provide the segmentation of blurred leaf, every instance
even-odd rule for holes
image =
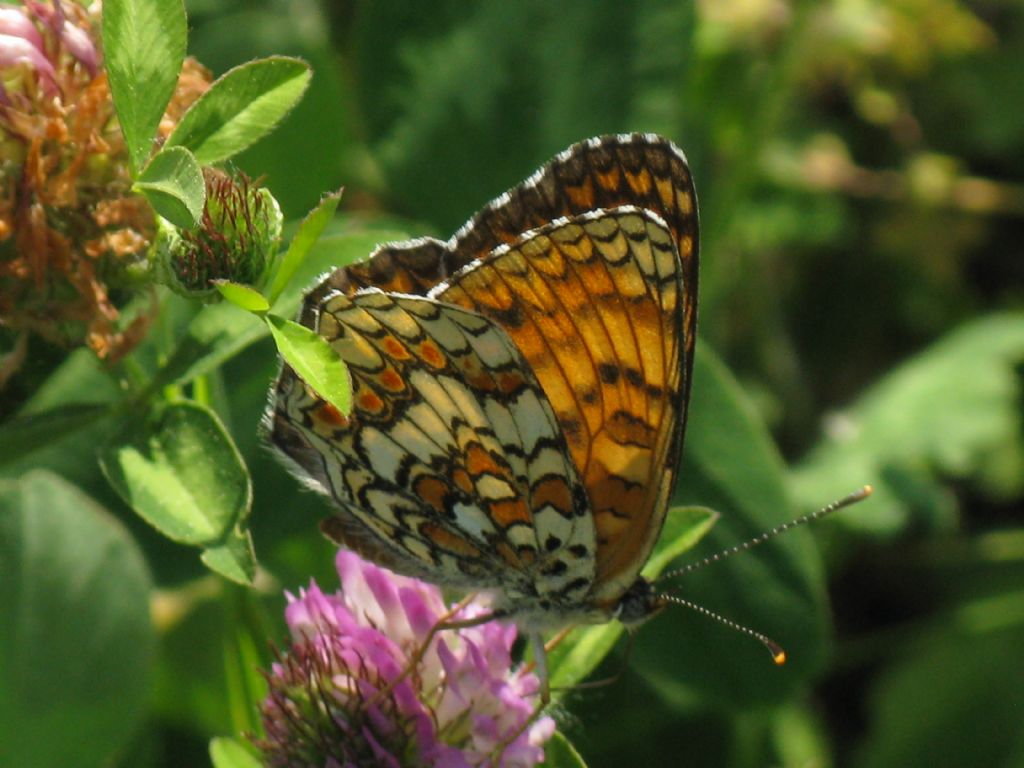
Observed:
[[[1024,316],[1010,313],[972,321],[887,375],[836,420],[833,435],[813,450],[794,473],[794,487],[808,508],[866,481],[876,485],[875,499],[841,518],[846,526],[878,533],[894,533],[908,523],[912,511],[922,503],[936,504],[940,475],[974,480],[996,496],[1008,496],[1024,489],[1024,438],[1020,416],[1022,386],[1016,369],[1024,359]]]
[[[544,746],[544,760],[538,768],[586,768],[584,761],[577,751],[563,734],[556,731]]]
[[[816,703],[794,703],[780,708],[773,713],[772,722],[772,734],[776,753],[780,756],[777,764],[785,766],[819,766],[823,768],[829,768],[832,764],[827,726],[822,713]]]
[[[157,128],[175,88],[185,53],[187,32],[185,9],[181,0],[109,0],[103,5],[102,26],[104,61],[112,97],[134,171],[144,167],[151,151]]]
[[[251,177],[265,177],[287,218],[301,217],[318,203],[324,190],[335,189],[343,182],[352,183],[354,156],[365,154],[356,135],[363,133],[362,122],[352,91],[361,87],[337,49],[331,47],[333,34],[324,34],[330,27],[324,16],[332,10],[342,10],[337,4],[305,4],[300,7],[269,3],[236,3],[229,8],[218,2],[219,14],[209,14],[192,28],[189,50],[214,71],[222,72],[255,56],[290,54],[309,62],[315,75],[302,99],[270,135],[231,160]],[[189,4],[194,17],[198,12]]]
[[[309,67],[305,62],[289,57],[275,56],[246,63],[232,69],[219,78],[187,111],[167,141],[166,147],[183,146],[191,150],[199,162],[205,165],[220,162],[248,147],[273,129],[301,97],[311,78]]]
[[[906,650],[873,684],[867,711],[871,713],[871,722],[866,741],[853,765],[876,768],[927,764],[930,768],[1009,765],[1024,738],[1024,720],[1019,716],[1024,709],[1024,655],[1020,651],[1024,638],[1024,626],[1018,621],[1016,626],[998,631],[965,633],[950,622],[933,628],[915,647]]]
[[[222,543],[206,547],[201,555],[201,560],[212,570],[232,581],[244,585],[252,585],[256,570],[256,560],[251,535],[248,530],[237,530],[233,529]]]
[[[578,628],[549,653],[550,684],[554,688],[568,688],[581,682],[590,674],[613,648],[624,631],[623,625],[618,620],[603,624]],[[718,514],[703,507],[676,507],[669,510],[661,535],[653,553],[643,571],[643,575],[649,579],[654,579],[677,557],[694,546],[712,528]]]
[[[66,437],[70,434],[94,423],[100,418],[110,412],[110,408],[105,405],[72,403],[39,413],[31,413],[20,415],[0,424],[0,466],[16,460],[21,460],[28,454]]]
[[[98,499],[109,486],[103,478],[96,460],[95,449],[114,428],[116,403],[125,396],[108,368],[99,362],[92,351],[84,348],[72,352],[42,383],[8,424],[19,429],[45,426],[49,439],[27,442],[17,438],[9,444],[6,439],[0,439],[0,451],[6,458],[0,462],[0,476],[17,479],[34,470],[49,469]],[[61,413],[65,407],[72,409],[65,429],[60,430]],[[90,418],[85,410],[85,406],[99,406],[104,411]],[[89,421],[78,421],[79,416]]]
[[[692,548],[709,533],[719,517],[719,513],[705,507],[692,507],[676,506],[669,509],[659,541],[642,573],[647,579],[655,579],[678,557]]]
[[[324,196],[318,206],[305,217],[277,269],[268,292],[269,302],[273,304],[288,284],[304,261],[334,215],[342,194],[340,190],[338,192]]]
[[[213,281],[221,295],[228,301],[236,307],[255,314],[261,314],[269,310],[270,305],[267,299],[257,290],[251,286],[224,280]]]
[[[649,3],[627,4],[610,0],[570,0],[554,5],[543,0],[525,0],[512,4],[498,0],[483,0],[468,6],[456,0],[429,4],[373,4],[355,17],[353,36],[356,69],[361,73],[360,104],[374,141],[371,148],[385,178],[385,187],[400,209],[426,219],[448,234],[488,200],[527,175],[556,152],[585,137],[628,130],[678,130],[677,113],[684,111],[680,91],[680,66],[687,60],[692,37],[687,28],[694,13],[690,4]]]
[[[210,756],[214,768],[261,768],[261,762],[246,745],[234,739],[221,737],[210,740]]]
[[[180,147],[165,147],[153,157],[140,174],[132,188],[144,194],[157,213],[179,228],[190,229],[196,226],[201,218],[205,201],[205,185],[201,169],[196,159],[187,149]]]
[[[133,540],[106,510],[56,475],[35,471],[16,481],[0,481],[0,616],[0,745],[0,764],[38,768],[110,764],[147,713],[146,705],[154,640],[148,605],[150,581],[146,565]]]
[[[130,426],[99,452],[104,473],[119,495],[142,517],[166,536],[180,543],[206,545],[217,543],[248,516],[251,503],[251,483],[247,469],[232,440],[212,411],[196,403],[178,402],[162,406],[143,424]]]
[[[310,328],[274,315],[265,316],[279,352],[286,364],[292,368],[305,384],[315,391],[317,395],[335,407],[343,416],[351,413],[351,388],[350,375],[344,361],[327,341]]]

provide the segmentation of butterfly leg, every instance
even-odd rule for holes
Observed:
[[[534,660],[532,664],[524,667],[524,672],[535,670],[539,680],[539,702],[529,717],[514,732],[507,736],[496,746],[491,755],[493,765],[501,765],[501,758],[504,751],[530,727],[540,716],[550,703],[551,699],[550,693],[549,672],[547,661],[547,648],[541,635],[537,632],[531,632],[529,636],[530,642],[534,650]],[[564,634],[559,636],[558,640],[562,639]]]
[[[411,655],[406,666],[402,672],[376,693],[370,704],[376,704],[391,694],[395,687],[412,674],[417,668],[430,647],[437,634],[446,630],[455,630],[473,627],[504,617],[504,612],[495,611],[468,619],[460,620],[451,620],[474,599],[475,594],[471,594],[456,604],[433,625],[420,645]]]
[[[540,709],[542,709],[550,703],[550,693],[549,670],[547,662],[547,651],[544,641],[540,634],[533,631],[530,635],[530,640],[533,647],[537,674],[540,686]]]

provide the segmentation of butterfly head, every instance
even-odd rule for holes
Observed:
[[[653,583],[642,577],[639,577],[621,597],[615,611],[615,617],[624,625],[631,628],[638,626],[662,611],[669,603],[665,596],[657,592]]]

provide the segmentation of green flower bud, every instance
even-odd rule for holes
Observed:
[[[205,168],[206,200],[201,221],[193,230],[182,230],[161,219],[156,242],[157,266],[157,279],[182,296],[212,301],[219,300],[219,295],[214,281],[225,280],[259,287],[267,277],[274,263],[281,234],[282,216],[279,205],[267,189],[258,187],[242,173],[235,177],[217,169]]]

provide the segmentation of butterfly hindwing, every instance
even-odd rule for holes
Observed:
[[[352,378],[354,410],[345,418],[291,375],[276,410],[272,438],[339,503],[344,512],[326,528],[331,535],[401,572],[450,583],[481,587],[502,585],[561,597],[572,578],[591,580],[594,533],[590,519],[584,515],[584,495],[550,406],[518,351],[501,328],[477,314],[425,298],[367,290],[348,297],[338,292],[323,298],[315,327],[345,361]],[[550,536],[592,556],[571,574],[553,563]]]

